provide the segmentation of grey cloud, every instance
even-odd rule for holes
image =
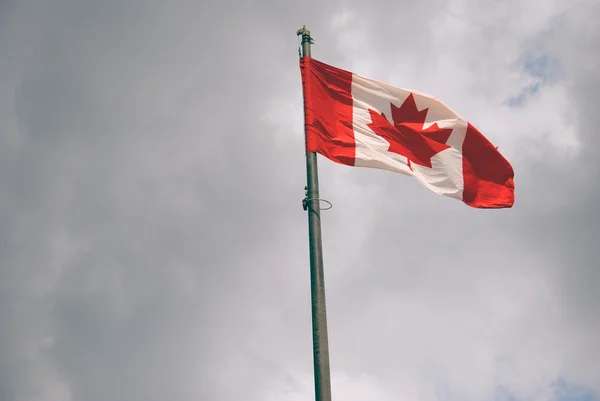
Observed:
[[[418,64],[435,56],[437,34],[431,25],[420,35],[412,35],[428,16],[437,22],[450,7],[444,2],[406,4],[243,2],[233,4],[182,2],[95,2],[5,3],[0,31],[0,52],[6,56],[0,75],[0,300],[0,397],[4,400],[61,399],[69,400],[312,399],[308,264],[306,217],[300,206],[304,181],[302,122],[298,115],[278,115],[276,123],[263,117],[285,110],[302,113],[295,30],[305,23],[316,38],[314,54],[328,63],[352,67],[368,54],[377,72],[425,68],[422,77],[444,74],[435,64]],[[598,391],[597,360],[591,357],[599,324],[595,315],[598,278],[596,264],[598,177],[595,100],[599,74],[589,68],[598,38],[590,11],[566,15],[555,31],[564,42],[528,35],[529,40],[545,46],[562,62],[585,59],[565,66],[581,150],[578,169],[560,164],[559,148],[530,140],[543,157],[536,159],[525,150],[506,149],[517,173],[517,203],[512,211],[479,212],[433,194],[405,177],[388,173],[346,168],[320,159],[323,196],[336,205],[323,218],[334,394],[352,396],[351,385],[363,384],[393,399],[410,394],[447,400],[449,392],[465,399],[492,398],[495,385],[504,384],[521,397],[535,392],[536,368],[550,378],[551,372]],[[491,81],[499,49],[490,48],[489,57],[473,67],[473,86]],[[474,38],[458,46],[452,62],[462,67],[470,62],[468,48],[484,49],[490,38]],[[359,34],[371,47],[349,51],[347,34]],[[354,12],[356,27],[332,24],[345,10]],[[501,42],[500,22],[483,21]],[[480,10],[463,14],[467,22],[476,20]]]

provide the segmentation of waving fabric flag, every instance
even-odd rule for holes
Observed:
[[[469,206],[479,208],[508,208],[514,205],[514,173],[510,164],[477,129],[435,97],[414,91],[398,88],[333,67],[308,57],[304,57],[300,59],[304,97],[306,136],[306,151],[318,153],[335,162],[347,165],[383,169],[412,176],[436,193],[461,200]]]

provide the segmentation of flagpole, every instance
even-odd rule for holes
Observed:
[[[303,204],[308,213],[308,223],[310,259],[311,292],[312,314],[313,351],[314,371],[315,401],[331,401],[330,371],[328,341],[326,311],[322,243],[320,216],[321,212],[320,207],[317,161],[316,152],[306,153],[306,164],[307,178],[306,197]],[[302,57],[310,57],[312,40],[310,33],[305,26],[297,31],[297,35],[302,35]]]

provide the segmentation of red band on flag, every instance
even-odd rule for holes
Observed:
[[[514,174],[512,166],[482,134],[469,123],[462,149],[463,155],[463,171],[464,183],[463,200],[467,205],[478,208],[497,208],[512,207],[514,203],[514,183],[513,178]]]
[[[326,65],[308,57],[302,57],[300,61],[303,89],[306,137],[306,153],[317,152],[335,162],[353,166],[355,161],[355,143],[352,122],[352,109],[353,102],[351,93],[352,87],[352,73]]]

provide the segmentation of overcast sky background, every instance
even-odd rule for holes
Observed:
[[[334,400],[513,401],[594,401],[600,399],[600,117],[600,3],[594,0],[414,1],[317,1],[0,0],[0,401],[143,401],[186,400],[305,401],[313,399],[307,220],[301,204],[305,182],[302,102],[296,31],[305,23],[315,37],[313,56],[326,63],[397,86],[434,94],[480,129],[510,161],[515,169],[516,203],[511,210],[477,210],[431,192],[411,178],[389,172],[341,166],[319,157],[321,196],[335,205],[322,215],[333,393]]]

